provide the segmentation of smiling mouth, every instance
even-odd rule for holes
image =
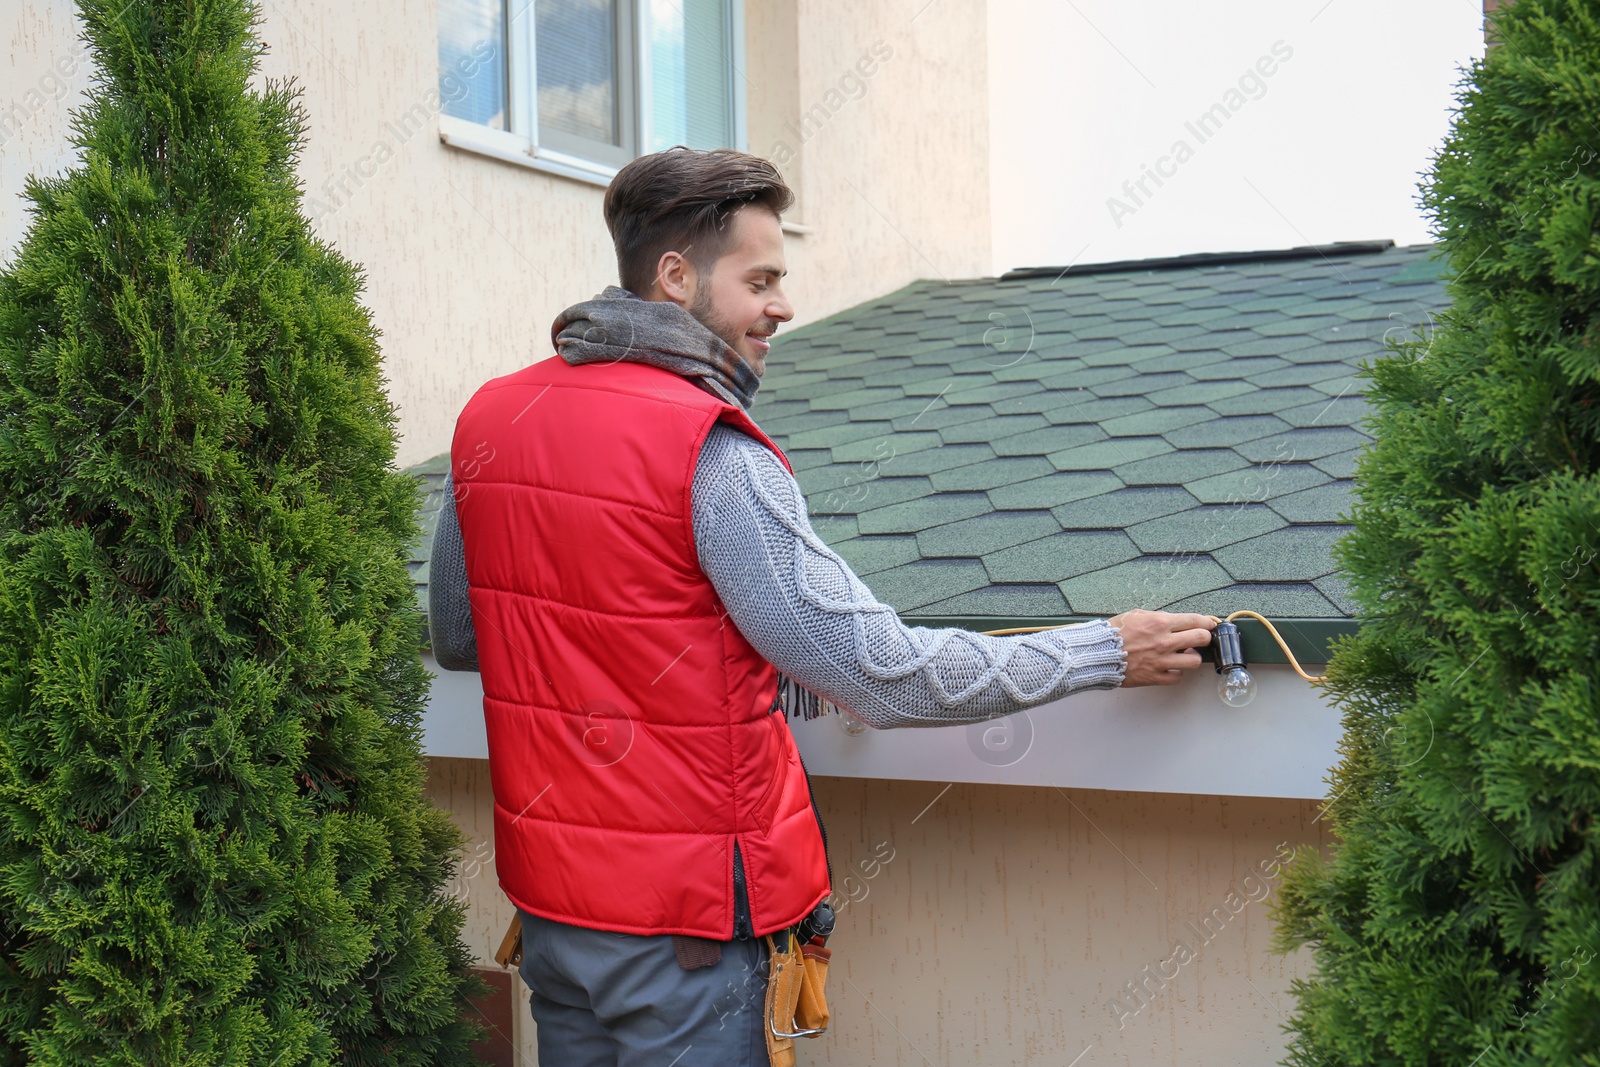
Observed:
[[[759,353],[764,353],[770,349],[770,334],[766,335],[751,333],[746,333],[745,338],[753,344]]]

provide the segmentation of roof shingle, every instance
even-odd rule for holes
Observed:
[[[830,447],[836,464],[893,448],[882,468],[922,495],[887,502],[871,491],[841,510],[858,514],[860,533],[829,542],[848,561],[874,564],[892,554],[898,565],[873,572],[873,591],[906,615],[1046,617],[1110,613],[1138,605],[1220,613],[1244,607],[1285,618],[1344,619],[1355,608],[1330,556],[1349,509],[1356,461],[1369,439],[1358,368],[1381,355],[1398,322],[1424,325],[1448,302],[1435,247],[1359,243],[1318,249],[1109,265],[953,282],[925,281],[779,337],[751,415],[783,446]],[[816,371],[836,368],[855,377],[849,391],[819,392]],[[795,411],[847,413],[847,422],[796,422]],[[881,333],[890,322],[917,329],[915,344]],[[985,350],[985,332],[1004,321],[1005,345]],[[886,355],[913,355],[914,374],[889,365]]]
[[[786,451],[811,504],[815,529],[870,585],[877,597],[911,618],[1051,620],[1145,607],[1219,614],[1246,607],[1298,627],[1313,644],[1356,610],[1331,554],[1355,503],[1352,475],[1369,437],[1359,367],[1382,355],[1399,322],[1420,329],[1448,302],[1435,246],[1353,245],[1022,272],[997,279],[922,282],[779,336],[751,415]],[[436,459],[413,469],[431,489],[412,570],[425,599],[427,547],[442,498],[444,465]]]

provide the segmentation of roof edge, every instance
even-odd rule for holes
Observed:
[[[1330,657],[1330,647],[1335,638],[1354,635],[1359,629],[1360,619],[1290,618],[1272,620],[1300,663],[1326,664]],[[1086,616],[1019,618],[969,616],[956,617],[903,615],[900,620],[907,625],[940,628],[955,627],[977,632],[1024,627],[1046,627],[1091,621],[1104,616]],[[1248,662],[1284,664],[1288,662],[1282,650],[1260,623],[1250,619],[1240,619],[1237,623],[1240,627],[1243,649]]]
[[[1069,275],[1127,272],[1139,270],[1168,269],[1196,266],[1217,266],[1237,263],[1260,262],[1334,255],[1371,254],[1382,252],[1395,247],[1393,239],[1363,241],[1345,241],[1280,249],[1185,254],[1177,256],[1083,264],[1070,264],[1064,267],[1045,266],[1016,268],[999,276],[999,282],[1046,277],[1058,278]]]
[[[1361,625],[1358,619],[1320,619],[1295,618],[1272,620],[1301,664],[1327,664],[1331,655],[1330,648],[1335,638],[1355,635]],[[1093,621],[1104,616],[1015,618],[966,616],[956,617],[903,615],[900,620],[908,627],[948,628],[953,627],[981,633],[994,630],[1030,627],[1048,627]],[[1239,623],[1243,650],[1248,663],[1287,664],[1282,650],[1261,624],[1251,619],[1240,619]],[[431,635],[425,611],[419,603],[417,612],[421,650],[431,652]]]

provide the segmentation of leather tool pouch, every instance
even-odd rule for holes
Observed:
[[[509,968],[519,967],[522,961],[523,945],[521,915],[514,915],[500,946],[495,955],[495,959],[502,967]]]
[[[801,986],[795,1014],[796,1029],[823,1031],[829,1026],[830,1016],[825,999],[825,985],[831,950],[821,946],[807,944],[801,946],[803,967]]]
[[[824,985],[831,951],[817,946],[800,946],[792,930],[787,929],[779,932],[777,941],[771,934],[765,937],[770,950],[769,973],[764,1014],[767,1045],[771,1067],[792,1067],[795,1063],[794,1037],[817,1037],[825,1031],[828,1023],[828,1012],[824,997]]]

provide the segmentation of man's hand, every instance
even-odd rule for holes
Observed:
[[[1136,609],[1108,619],[1108,624],[1119,631],[1127,658],[1123,687],[1174,684],[1181,680],[1183,671],[1195,669],[1203,664],[1197,648],[1209,645],[1216,622],[1212,616],[1197,614],[1180,614]]]

